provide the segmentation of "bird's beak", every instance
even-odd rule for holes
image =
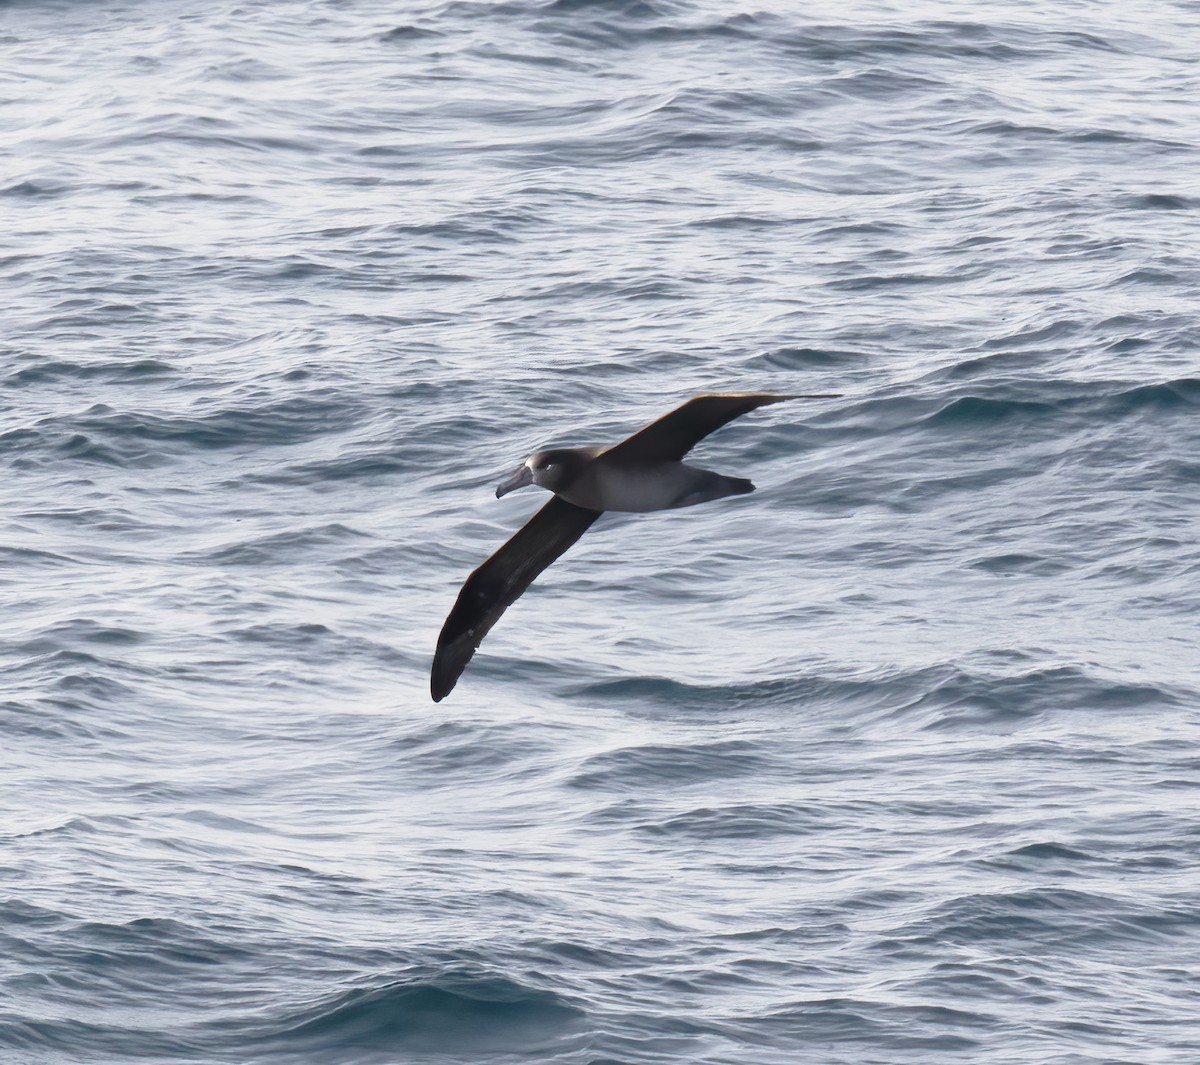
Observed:
[[[531,468],[526,464],[521,466],[509,479],[496,488],[496,497],[499,498],[510,492],[533,483],[533,476]]]

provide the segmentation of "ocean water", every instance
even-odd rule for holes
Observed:
[[[6,1065],[479,1065],[926,1065],[1183,1065],[1200,1061],[1200,548],[1200,8],[1194,3],[795,3],[782,0],[508,0],[501,2],[13,0],[0,6],[0,453],[3,706],[0,710],[0,1060]],[[757,493],[666,515],[607,515],[499,622],[450,699],[432,704],[427,675],[436,635],[464,577],[542,502],[532,488],[495,501],[491,488],[537,445],[612,442],[701,390],[842,392],[756,411],[700,445],[699,464],[756,480]]]

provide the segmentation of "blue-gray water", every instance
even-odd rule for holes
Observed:
[[[1193,3],[820,4],[738,0],[72,3],[0,5],[2,281],[3,708],[0,713],[0,1060],[6,1065],[384,1065],[660,1065],[1085,1065],[1200,1061],[1200,756],[1200,549],[1200,9]],[[697,391],[842,391],[844,399],[769,407],[725,428],[696,452],[701,464],[756,479],[758,493],[673,514],[605,518],[502,619],[450,699],[430,702],[427,670],[436,635],[463,578],[541,503],[533,489],[496,501],[490,489],[537,444],[611,442]]]

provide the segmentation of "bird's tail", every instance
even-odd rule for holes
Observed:
[[[746,494],[755,491],[755,485],[748,479],[731,477],[710,471],[697,471],[702,475],[689,487],[688,491],[673,504],[673,508],[685,507],[734,495]]]

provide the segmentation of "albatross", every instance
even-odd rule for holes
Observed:
[[[646,512],[684,507],[754,491],[753,482],[690,466],[681,460],[701,440],[730,421],[758,408],[787,400],[837,398],[837,394],[795,395],[739,393],[699,395],[612,447],[559,448],[535,452],[496,491],[497,498],[524,486],[535,485],[553,492],[553,497],[513,537],[468,576],[440,633],[431,672],[431,695],[438,703],[451,692],[481,642],[509,606],[606,511]]]

